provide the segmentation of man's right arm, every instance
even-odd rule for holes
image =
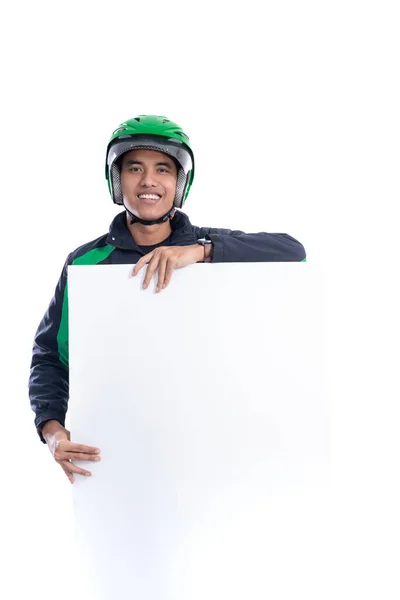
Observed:
[[[29,394],[31,407],[35,414],[35,424],[39,436],[42,442],[46,444],[46,440],[41,430],[46,423],[45,431],[52,432],[57,428],[64,427],[69,397],[68,339],[68,308],[67,275],[68,258],[65,264],[49,307],[39,325],[34,340],[29,383]]]

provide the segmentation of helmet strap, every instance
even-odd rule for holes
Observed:
[[[153,220],[148,220],[142,219],[133,214],[124,204],[125,209],[131,218],[131,225],[134,225],[135,223],[139,223],[143,225],[148,226],[165,223],[173,218],[176,209],[174,204],[168,212],[161,217],[157,219]]]

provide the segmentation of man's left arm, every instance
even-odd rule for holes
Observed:
[[[174,269],[184,267],[197,262],[277,262],[306,261],[306,255],[305,250],[301,243],[287,234],[271,233],[263,233],[247,234],[241,231],[234,231],[226,229],[219,229],[192,227],[196,240],[207,239],[213,243],[202,246],[198,244],[159,247],[142,257],[136,264],[133,271],[135,277],[147,265],[146,274],[142,285],[145,290],[148,286],[157,269],[158,273],[156,293],[166,288],[170,281]]]
[[[279,262],[306,261],[306,253],[302,244],[294,238],[285,233],[245,233],[241,231],[233,231],[228,229],[206,228],[194,227],[194,232],[198,239],[206,238],[212,241],[212,251],[211,262]]]

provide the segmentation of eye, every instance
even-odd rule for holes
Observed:
[[[131,171],[136,172],[136,170],[140,170],[140,167],[136,166],[133,166],[128,169]]]

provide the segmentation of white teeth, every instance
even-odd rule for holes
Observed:
[[[154,199],[156,200],[160,198],[162,196],[150,194],[142,194],[138,196],[139,198],[148,199]]]

